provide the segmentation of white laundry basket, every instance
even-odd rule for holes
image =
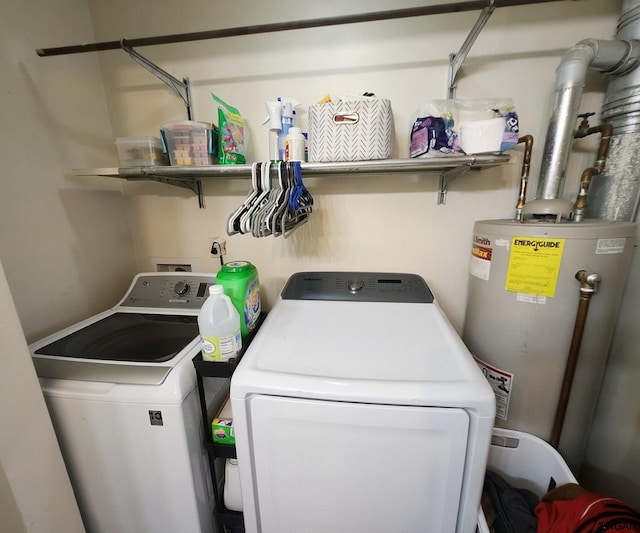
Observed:
[[[542,439],[527,433],[498,428],[494,428],[492,441],[489,452],[487,468],[499,474],[515,488],[528,489],[540,497],[553,487],[568,483],[577,483],[576,479],[558,452]],[[478,533],[489,533],[489,529],[481,509],[479,518]]]

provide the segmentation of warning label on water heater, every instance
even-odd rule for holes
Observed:
[[[496,418],[507,420],[508,411],[512,388],[514,375],[494,367],[488,364],[474,356],[476,362],[492,388],[496,399]]]
[[[533,237],[514,237],[512,240],[505,286],[505,290],[538,296],[554,297],[563,253],[565,240]]]
[[[598,239],[597,243],[596,252],[597,255],[604,254],[620,254],[624,252],[625,244],[625,238],[611,238],[609,239]]]
[[[471,262],[470,263],[470,274],[485,281],[489,280],[491,267],[492,253],[492,249],[490,246],[490,240],[484,237],[481,237],[474,235],[473,241]]]

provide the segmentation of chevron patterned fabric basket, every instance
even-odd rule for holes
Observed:
[[[377,98],[365,99],[332,103],[317,104],[309,106],[308,119],[308,157],[310,162],[349,161],[359,161],[391,158],[394,126],[390,100]]]

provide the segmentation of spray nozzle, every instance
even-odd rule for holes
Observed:
[[[302,104],[299,101],[293,98],[289,97],[282,97],[278,99],[282,100],[282,116],[286,118],[293,118],[295,113],[294,109]]]
[[[266,101],[265,104],[268,114],[267,118],[261,123],[265,125],[268,121],[270,130],[274,130],[278,131],[282,130],[282,102],[280,98],[276,101]]]
[[[270,123],[270,130],[282,130],[282,119],[289,119],[290,124],[295,114],[295,108],[301,105],[299,101],[291,97],[278,97],[276,101],[266,101],[265,104],[268,113],[267,117],[263,120],[262,125]]]

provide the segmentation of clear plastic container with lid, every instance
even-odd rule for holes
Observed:
[[[202,359],[208,361],[224,362],[239,355],[242,344],[240,329],[240,320],[238,312],[229,297],[225,295],[223,287],[219,285],[211,285],[209,289],[209,296],[203,305],[198,316],[198,323],[201,342]]]
[[[148,137],[118,137],[115,142],[118,152],[120,167],[155,166],[167,165],[167,159],[163,151],[162,143],[160,138],[147,136]]]
[[[175,121],[163,125],[161,131],[172,166],[205,166],[215,164],[216,143],[215,132],[210,123],[191,121]]]

